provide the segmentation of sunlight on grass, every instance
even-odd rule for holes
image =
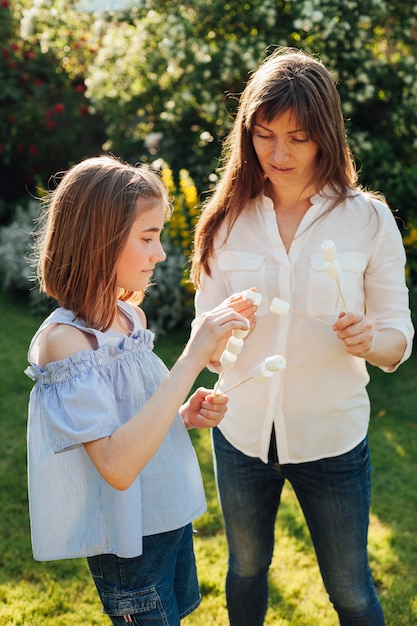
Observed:
[[[82,559],[48,563],[34,562],[31,552],[26,483],[26,426],[27,404],[31,383],[23,374],[29,340],[41,320],[28,316],[24,303],[10,299],[9,294],[0,294],[0,314],[4,328],[0,338],[0,413],[2,417],[2,435],[0,442],[0,626],[107,626],[111,623],[104,614],[86,564]],[[371,367],[370,393],[372,402],[370,438],[373,492],[369,544],[370,560],[377,588],[386,616],[387,626],[417,626],[417,535],[415,530],[417,515],[417,426],[414,409],[417,403],[417,359],[413,357],[394,374],[389,376]],[[336,626],[337,620],[322,584],[308,530],[292,489],[286,485],[276,527],[276,548],[270,572],[270,604],[265,626]],[[196,521],[195,547],[202,597],[201,607],[183,621],[185,626],[226,626],[228,622],[225,604],[224,586],[227,567],[227,546],[215,487],[209,430],[195,430],[190,433],[199,458],[206,492],[208,511]],[[178,355],[187,337],[187,332],[158,338],[156,350],[170,366]],[[212,387],[214,376],[205,370],[195,385]]]

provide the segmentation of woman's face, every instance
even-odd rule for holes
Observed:
[[[310,139],[305,129],[300,128],[295,117],[290,110],[269,122],[265,121],[259,112],[256,115],[252,138],[254,148],[263,171],[274,187],[285,188],[292,187],[301,191],[305,189],[307,185],[314,175],[319,148],[318,144]]]

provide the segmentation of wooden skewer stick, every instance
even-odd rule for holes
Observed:
[[[340,282],[338,277],[335,278],[336,282],[343,305],[346,313],[348,312],[348,308],[342,291]]]
[[[230,387],[221,393],[225,394],[232,390],[249,381],[253,378],[251,377],[249,377],[245,379],[234,385]]]
[[[321,323],[329,326],[333,326],[334,325],[330,322],[326,321],[314,316],[296,310],[290,309],[291,312],[298,315],[317,321]]]
[[[225,372],[225,370],[223,369],[220,374],[214,388],[214,393],[216,396],[218,388],[221,382]]]

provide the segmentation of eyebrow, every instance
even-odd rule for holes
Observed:
[[[257,123],[255,122],[254,126],[258,126],[269,132],[273,132],[271,129],[259,123]],[[306,132],[306,130],[304,129],[295,129],[291,131],[290,130],[288,134],[291,134],[299,132]]]
[[[151,227],[144,229],[139,232],[149,232],[158,233],[162,231],[157,227]]]

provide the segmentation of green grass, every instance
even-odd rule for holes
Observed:
[[[0,339],[0,410],[2,431],[0,446],[0,626],[68,626],[105,625],[111,623],[102,614],[99,600],[83,560],[42,563],[34,562],[31,552],[26,485],[26,424],[27,404],[31,383],[23,374],[29,340],[41,320],[30,316],[22,302],[5,294],[0,294],[0,318],[3,324]],[[417,403],[417,359],[413,356],[396,374],[386,375],[372,367],[370,390],[373,408],[370,436],[373,469],[373,500],[370,533],[370,556],[376,582],[389,626],[411,626],[417,624],[417,471],[417,426],[415,414]],[[270,574],[271,598],[266,624],[277,626],[336,626],[337,620],[323,589],[307,529],[291,489],[286,486],[276,529],[276,548]],[[183,622],[188,626],[222,626],[227,624],[223,587],[227,561],[227,549],[214,484],[208,431],[192,431],[191,435],[199,457],[208,501],[208,510],[197,522],[196,551],[203,601],[201,607]],[[186,339],[186,333],[171,338],[163,337],[157,341],[156,350],[169,365],[175,359]],[[199,377],[198,384],[212,386],[213,376],[206,372]]]

